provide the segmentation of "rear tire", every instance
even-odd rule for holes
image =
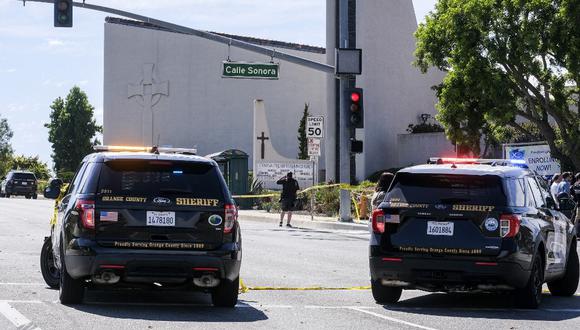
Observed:
[[[398,287],[388,287],[381,284],[379,280],[371,280],[371,284],[372,294],[376,302],[376,303],[384,305],[389,304],[394,304],[398,302],[401,296],[402,292],[402,288]]]
[[[539,250],[534,257],[532,264],[532,269],[529,280],[524,288],[518,289],[516,291],[516,305],[521,308],[530,309],[537,309],[541,303],[542,293],[542,288],[544,277],[544,269],[542,259],[539,254],[541,251]]]
[[[44,243],[41,251],[40,260],[41,272],[44,280],[49,287],[55,289],[59,288],[60,278],[60,273],[58,269],[54,264],[54,256],[52,250],[52,243],[50,238],[47,238]]]
[[[557,280],[548,283],[548,287],[552,295],[557,296],[573,296],[577,290],[579,279],[579,261],[575,242],[571,246],[566,265],[565,275],[561,278]]]
[[[35,199],[36,200],[38,196],[36,193],[32,195],[32,199]]]
[[[6,195],[5,193],[5,196],[6,198],[10,198],[11,196],[11,195],[7,193]]]
[[[222,280],[222,282],[211,292],[212,298],[212,304],[217,307],[225,307],[232,308],[236,305],[238,300],[239,286],[239,277],[234,280],[235,281],[230,281],[226,279]]]
[[[60,280],[59,293],[59,299],[61,303],[65,305],[72,304],[81,304],[84,294],[84,287],[82,279],[75,279],[70,276],[67,271],[63,253],[61,252],[60,258],[61,258]]]

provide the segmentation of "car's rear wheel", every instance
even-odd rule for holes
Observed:
[[[544,277],[544,269],[542,259],[540,255],[539,256],[540,251],[538,251],[534,257],[532,264],[532,268],[531,272],[530,277],[525,287],[520,289],[516,290],[516,303],[518,307],[529,309],[536,309],[540,305],[542,296],[542,288]]]
[[[548,283],[548,287],[552,295],[557,296],[573,296],[577,289],[579,281],[579,261],[575,243],[572,243],[566,264],[566,268],[565,275],[561,278],[557,280]]]
[[[6,193],[5,196],[6,198],[10,198],[12,196],[10,194]]]
[[[238,300],[239,286],[239,277],[234,280],[235,281],[230,281],[226,279],[222,280],[222,282],[211,292],[212,298],[212,304],[217,307],[227,307],[232,308],[236,305]]]
[[[68,273],[66,269],[66,264],[64,259],[64,255],[61,250],[60,258],[61,260],[60,278],[59,295],[60,302],[63,304],[77,304],[81,303],[84,295],[84,287],[82,279],[75,279],[71,277]]]
[[[379,304],[395,304],[400,299],[402,292],[402,288],[398,287],[388,287],[381,284],[379,280],[371,280],[371,286],[372,294],[375,300]]]
[[[54,263],[54,256],[52,250],[52,242],[50,238],[45,240],[41,251],[40,260],[41,271],[43,278],[48,286],[54,289],[58,288],[60,279],[60,273],[58,269]]]

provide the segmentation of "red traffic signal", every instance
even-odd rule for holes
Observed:
[[[360,99],[360,94],[357,92],[353,92],[350,94],[350,98],[352,102],[354,102],[358,103]]]
[[[350,111],[350,117],[349,115],[350,122],[350,126],[354,128],[363,128],[364,126],[363,90],[360,88],[351,88],[346,90],[346,101],[348,102],[347,106]]]

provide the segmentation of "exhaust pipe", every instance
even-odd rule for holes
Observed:
[[[220,281],[219,279],[214,276],[216,275],[210,274],[206,274],[202,276],[194,278],[193,281],[194,285],[205,288],[215,287],[219,285]]]
[[[114,272],[110,271],[104,271],[100,273],[93,275],[92,280],[94,282],[97,284],[107,284],[105,285],[115,284],[119,282],[120,280],[120,276],[116,275]]]

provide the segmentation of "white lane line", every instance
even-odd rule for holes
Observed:
[[[427,330],[436,330],[433,328],[427,327],[417,324],[409,322],[399,319],[391,317],[377,313],[363,309],[356,307],[350,307],[349,309],[377,317],[386,320],[402,324],[407,325],[411,327]]]
[[[40,330],[40,328],[36,327],[32,322],[19,312],[9,304],[3,301],[0,304],[0,313],[6,318],[15,326],[20,329],[26,328],[27,329]]]
[[[373,309],[377,309],[380,307],[372,306],[327,306],[309,305],[305,305],[304,308],[309,309],[349,309],[356,308]]]

